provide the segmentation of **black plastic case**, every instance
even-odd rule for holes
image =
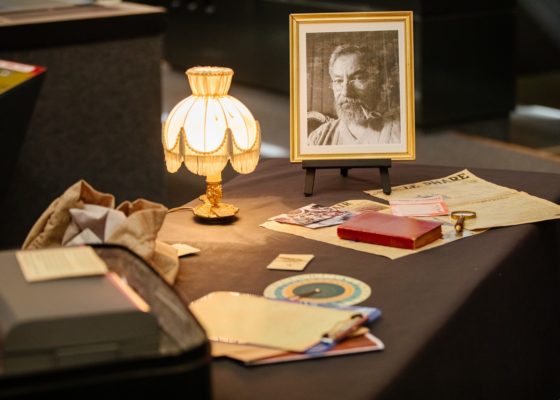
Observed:
[[[162,344],[158,353],[151,356],[131,358],[116,362],[106,362],[69,368],[54,368],[42,371],[16,374],[7,374],[0,369],[0,399],[36,399],[40,398],[73,399],[94,398],[98,399],[153,398],[164,398],[170,396],[185,398],[207,399],[211,398],[210,379],[210,365],[211,359],[209,343],[202,328],[179,298],[172,287],[168,284],[141,258],[126,248],[112,245],[94,245],[94,249],[105,262],[110,270],[125,278],[127,282],[149,305],[152,313],[156,316],[162,335]]]

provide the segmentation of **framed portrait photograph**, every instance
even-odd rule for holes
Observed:
[[[290,158],[293,163],[306,160],[369,159],[415,160],[415,140],[412,11],[398,12],[370,12],[295,14],[290,15],[290,58],[291,64],[290,79]]]

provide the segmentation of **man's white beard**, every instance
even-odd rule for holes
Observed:
[[[366,116],[364,112],[364,107],[363,103],[355,99],[346,98],[341,102],[337,102],[336,107],[337,115],[342,119],[346,121],[351,123],[362,124],[366,124],[367,122]]]

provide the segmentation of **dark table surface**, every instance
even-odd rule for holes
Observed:
[[[303,196],[304,172],[299,164],[290,164],[286,159],[263,160],[254,173],[236,177],[224,187],[225,200],[240,207],[239,219],[231,225],[204,225],[196,223],[189,211],[169,213],[159,238],[171,242],[185,242],[201,249],[199,254],[183,258],[175,287],[186,304],[212,291],[233,291],[261,294],[268,284],[298,272],[266,270],[266,265],[280,253],[310,253],[316,256],[303,273],[331,273],[351,276],[372,286],[372,296],[361,304],[380,308],[384,316],[370,327],[386,346],[385,351],[248,368],[229,359],[215,359],[212,366],[213,393],[215,399],[366,399],[443,398],[447,399],[510,398],[559,398],[560,376],[557,367],[560,357],[560,347],[557,340],[560,329],[560,249],[560,225],[557,220],[496,229],[433,249],[395,260],[268,230],[258,226],[269,217],[311,203],[329,205],[348,199],[373,199],[362,191],[380,187],[377,169],[350,169],[348,177],[342,177],[337,169],[317,171],[314,196]],[[556,202],[560,202],[560,175],[498,170],[472,169],[473,173],[486,180]],[[390,169],[392,186],[446,176],[461,169],[398,163]]]

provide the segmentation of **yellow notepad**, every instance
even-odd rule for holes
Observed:
[[[214,292],[190,303],[189,308],[204,328],[210,340],[229,343],[246,344],[276,348],[296,352],[302,352],[319,343],[325,333],[331,332],[336,327],[344,324],[357,313],[353,310],[344,310],[306,305],[294,302],[274,300],[255,295],[232,292]]]
[[[36,282],[48,280],[96,275],[104,275],[107,271],[107,267],[105,263],[90,246],[80,246],[78,247],[69,247],[27,250],[20,251],[16,252],[16,257],[27,282]]]

